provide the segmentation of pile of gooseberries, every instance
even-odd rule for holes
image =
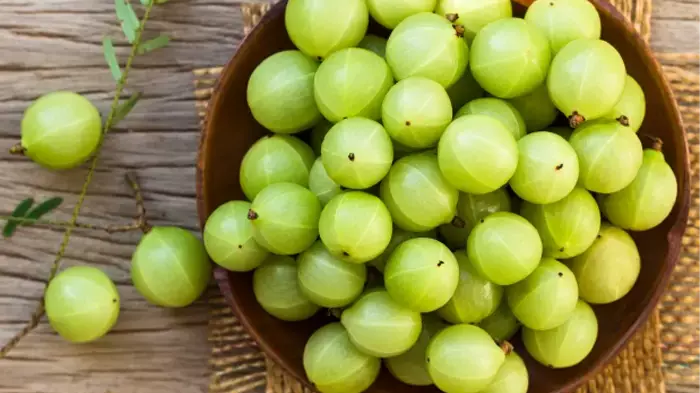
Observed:
[[[204,230],[205,247],[215,263],[234,272],[253,271],[254,296],[265,311],[282,321],[303,321],[325,308],[340,319],[318,329],[309,339],[302,358],[307,377],[321,393],[360,393],[373,384],[383,364],[395,378],[409,385],[433,385],[448,393],[504,392],[523,393],[528,389],[528,369],[507,341],[520,331],[525,351],[548,368],[574,367],[589,355],[599,334],[595,306],[617,301],[633,289],[641,268],[640,254],[629,231],[646,231],[666,220],[676,201],[677,180],[661,151],[660,141],[645,149],[639,136],[646,110],[643,90],[628,72],[618,51],[601,38],[601,20],[594,6],[585,0],[536,0],[522,19],[514,17],[509,0],[478,3],[471,0],[289,0],[285,16],[286,29],[296,47],[267,57],[251,75],[246,91],[252,116],[271,132],[255,143],[240,162],[240,186],[248,200],[224,203],[211,215]],[[389,30],[388,39],[366,33],[372,20]],[[146,296],[163,304],[168,296],[154,289]]]

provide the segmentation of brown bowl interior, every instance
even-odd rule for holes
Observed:
[[[625,19],[609,4],[600,0],[593,0],[602,18],[603,38],[616,47],[624,59],[629,73],[639,82],[646,94],[648,111],[640,133],[663,138],[664,152],[678,179],[679,196],[672,213],[662,225],[650,231],[633,234],[642,256],[642,268],[638,282],[627,296],[613,304],[594,307],[600,324],[599,337],[592,353],[578,366],[561,370],[551,370],[533,361],[524,350],[519,350],[527,362],[531,379],[530,393],[569,392],[590,378],[620,350],[635,331],[648,317],[666,286],[680,250],[680,239],[685,227],[689,203],[687,144],[678,111],[668,85],[648,47]],[[247,149],[267,131],[254,121],[246,102],[246,88],[249,77],[257,65],[268,56],[281,50],[293,48],[284,28],[284,0],[272,8],[243,42],[224,70],[212,98],[202,135],[198,166],[198,208],[202,228],[207,218],[217,206],[228,201],[245,199],[239,185],[239,165]],[[215,275],[222,292],[243,324],[270,358],[307,384],[302,364],[302,355],[305,342],[312,332],[331,319],[321,313],[308,321],[292,323],[280,321],[269,315],[258,305],[253,295],[251,274],[232,273],[218,268]],[[376,393],[401,392],[438,392],[434,387],[420,388],[401,384],[384,371],[369,391]],[[522,16],[530,0],[519,0],[514,6],[515,15]],[[386,31],[373,26],[374,33],[386,35]]]

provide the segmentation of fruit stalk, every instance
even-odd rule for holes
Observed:
[[[9,149],[9,153],[15,155],[24,155],[26,150],[21,144],[16,144]]]

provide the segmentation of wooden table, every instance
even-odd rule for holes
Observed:
[[[102,158],[81,217],[86,221],[104,224],[127,223],[134,214],[134,203],[121,175],[129,169],[138,172],[152,223],[198,229],[195,205],[195,159],[199,133],[192,86],[192,69],[224,64],[243,35],[238,0],[173,0],[153,12],[148,31],[169,33],[175,41],[166,49],[137,58],[129,85],[132,90],[144,91],[144,97],[129,118],[107,137]],[[129,276],[130,256],[140,236],[136,233],[111,235],[85,231],[74,233],[63,266],[88,263],[103,269],[116,281],[122,300],[122,312],[116,328],[105,338],[93,344],[71,345],[58,338],[45,321],[5,359],[0,361],[0,393],[106,393],[181,393],[206,392],[208,381],[207,307],[203,302],[177,311],[149,306],[131,286]],[[0,0],[0,185],[0,212],[5,213],[28,195],[37,199],[58,195],[67,198],[56,218],[68,219],[86,172],[84,168],[53,174],[22,158],[12,157],[4,152],[18,140],[20,122],[24,109],[37,95],[64,88],[85,94],[105,112],[115,89],[104,61],[100,45],[103,34],[119,37],[121,56],[127,53],[114,14],[112,0]],[[49,229],[22,228],[12,240],[0,240],[0,342],[4,343],[26,323],[37,303],[63,232]],[[652,46],[658,52],[698,52],[698,0],[658,0],[654,2]]]

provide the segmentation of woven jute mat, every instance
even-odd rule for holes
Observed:
[[[699,58],[697,54],[658,53],[657,57],[661,63],[681,108],[691,152],[692,203],[688,228],[683,240],[683,253],[673,275],[672,281],[658,309],[614,361],[580,389],[578,393],[672,393],[697,392],[700,372],[698,361],[699,326],[699,252],[700,220],[698,178],[698,164],[700,151],[698,130],[699,116]],[[221,296],[214,294],[210,297],[211,311],[209,340],[212,345],[210,393],[312,393],[277,365],[267,359],[237,320]],[[648,40],[650,35],[651,0],[612,0],[613,4],[630,19],[642,36]],[[222,67],[194,70],[198,115],[203,119],[213,87]],[[268,4],[242,4],[241,9],[246,35],[269,8]]]

